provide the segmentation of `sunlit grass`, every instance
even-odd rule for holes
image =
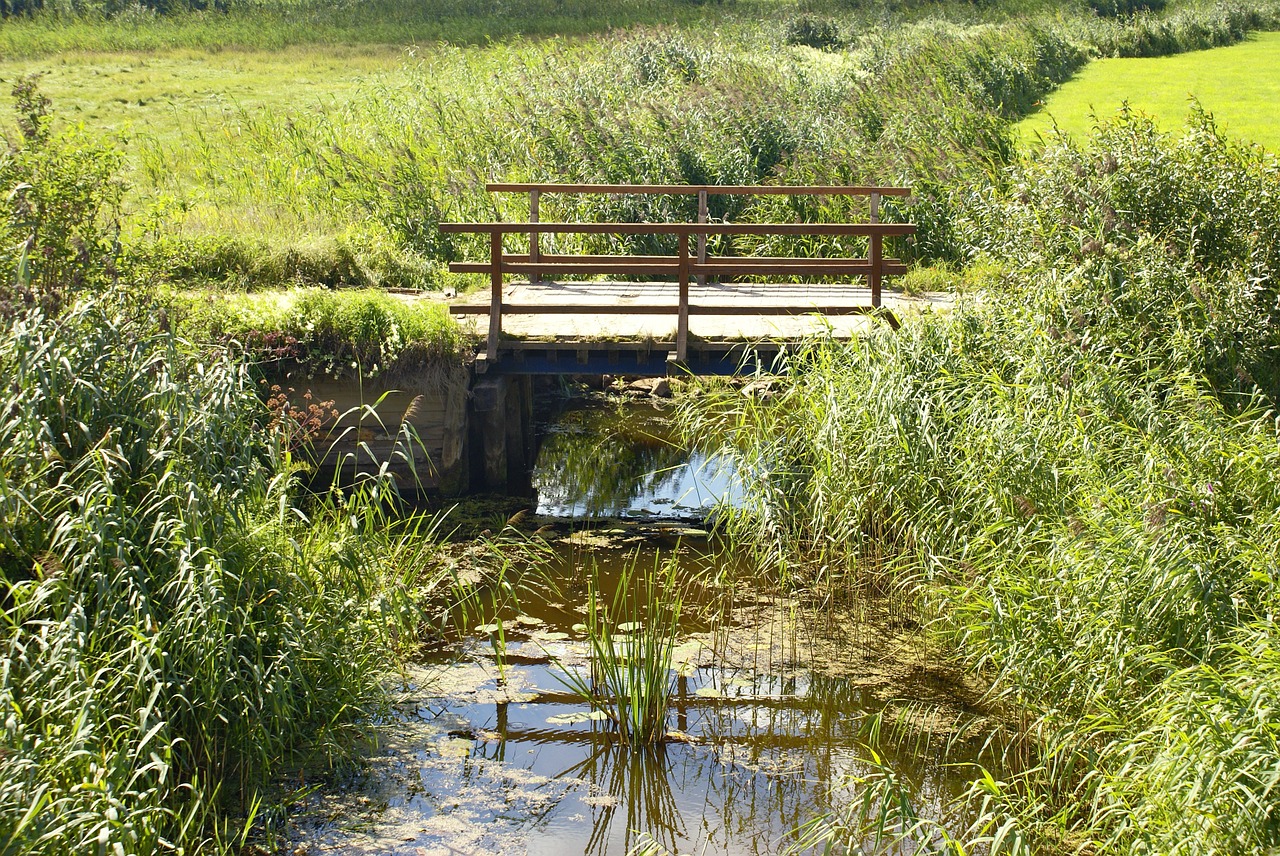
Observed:
[[[1054,126],[1074,136],[1084,136],[1096,122],[1117,112],[1125,104],[1156,119],[1161,126],[1172,131],[1185,121],[1191,99],[1196,99],[1230,135],[1262,144],[1273,151],[1280,151],[1280,69],[1280,33],[1259,33],[1239,45],[1167,57],[1103,59],[1095,60],[1047,98],[1043,108],[1017,125],[1019,134],[1028,141],[1049,134]]]
[[[823,343],[792,361],[787,383],[768,401],[713,390],[694,403],[693,437],[720,432],[754,476],[744,516],[729,521],[728,533],[806,564],[834,591],[893,580],[897,594],[923,606],[931,632],[993,686],[991,693],[1022,725],[1023,740],[1009,769],[998,777],[976,772],[970,799],[974,820],[943,852],[1072,852],[1085,842],[1097,853],[1264,853],[1280,844],[1275,812],[1280,733],[1272,711],[1280,691],[1275,625],[1280,456],[1274,407],[1280,399],[1276,283],[1280,262],[1280,168],[1273,159],[1220,135],[1201,117],[1184,135],[1164,135],[1134,116],[1106,124],[1079,145],[1056,145],[1001,172],[996,186],[957,194],[957,232],[978,259],[951,275],[977,301],[848,343]],[[814,833],[855,850],[868,819],[922,834],[883,798]]]

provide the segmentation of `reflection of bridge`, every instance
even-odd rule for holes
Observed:
[[[878,317],[897,327],[896,310],[909,303],[929,303],[881,292],[884,277],[906,272],[903,262],[884,256],[884,239],[912,235],[914,224],[881,222],[881,198],[910,196],[908,188],[538,184],[490,184],[489,191],[528,193],[530,214],[527,223],[440,224],[443,232],[488,235],[489,260],[451,264],[454,272],[488,274],[490,289],[488,302],[453,305],[454,314],[488,316],[487,335],[477,370],[493,367],[503,373],[723,374],[736,372],[745,361],[756,362],[817,333],[851,336]],[[629,197],[697,196],[697,222],[543,222],[538,215],[542,195],[604,194]],[[866,197],[869,203],[866,222],[745,224],[713,221],[709,213],[712,196],[768,196],[792,197]],[[613,245],[620,239],[652,246],[675,240],[675,254],[569,253],[555,251],[566,235]],[[729,255],[723,251],[736,235],[766,249],[785,237],[801,240],[809,255]],[[524,252],[507,252],[510,236],[528,236]],[[565,280],[583,277],[609,277],[609,281]],[[850,279],[865,279],[865,287],[851,287]],[[708,252],[718,242],[722,255]],[[865,257],[849,255],[865,248]],[[528,279],[509,282],[509,275]]]

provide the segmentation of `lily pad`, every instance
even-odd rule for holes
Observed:
[[[607,719],[607,715],[604,711],[594,710],[589,712],[582,711],[552,715],[546,719],[547,724],[560,725],[571,725],[589,721],[601,721]]]

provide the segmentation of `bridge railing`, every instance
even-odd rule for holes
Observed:
[[[909,187],[800,187],[573,184],[489,184],[491,192],[528,192],[531,210],[528,222],[441,223],[441,232],[489,234],[491,255],[487,262],[457,262],[449,265],[452,272],[489,274],[491,295],[488,307],[454,306],[452,312],[490,315],[485,357],[497,359],[504,314],[581,314],[604,313],[646,315],[677,314],[676,359],[687,359],[690,315],[772,315],[817,312],[825,314],[867,314],[881,311],[883,277],[907,272],[899,259],[883,257],[884,238],[914,234],[914,224],[879,222],[880,199],[884,196],[910,196]],[[793,305],[701,306],[690,304],[690,281],[722,276],[809,276],[866,278],[870,292],[870,306],[797,306]],[[678,283],[677,304],[514,304],[503,301],[504,277],[509,274],[526,275],[534,286],[545,276],[574,275],[670,276]],[[540,197],[546,193],[698,195],[698,223],[543,222],[538,219]],[[753,224],[708,222],[707,200],[710,195],[864,196],[870,199],[868,223],[775,223]],[[708,256],[707,237],[713,235],[748,235],[859,236],[868,238],[868,258],[750,257]],[[542,236],[552,234],[673,235],[677,237],[677,255],[566,255],[542,253]],[[514,234],[528,235],[528,253],[506,253],[502,238]],[[896,320],[887,312],[888,321],[896,326]]]

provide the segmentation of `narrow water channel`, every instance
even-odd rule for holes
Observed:
[[[623,855],[648,845],[654,853],[769,854],[783,850],[795,830],[816,815],[859,797],[859,780],[891,772],[901,780],[918,813],[954,825],[947,808],[971,776],[959,763],[972,759],[986,725],[973,693],[959,677],[931,664],[922,635],[900,616],[827,610],[819,617],[800,603],[750,583],[760,575],[720,549],[706,522],[718,503],[739,501],[733,467],[672,444],[664,415],[650,405],[598,405],[569,409],[548,428],[534,473],[539,519],[551,547],[538,576],[546,583],[482,626],[455,651],[415,667],[360,776],[312,794],[298,823],[302,853]],[[567,674],[588,672],[586,589],[594,583],[605,602],[630,568],[643,570],[674,560],[684,602],[673,663],[665,739],[650,749],[634,749],[614,739],[613,726],[571,689]],[[879,765],[867,748],[869,724],[876,718],[901,737],[878,742]]]

